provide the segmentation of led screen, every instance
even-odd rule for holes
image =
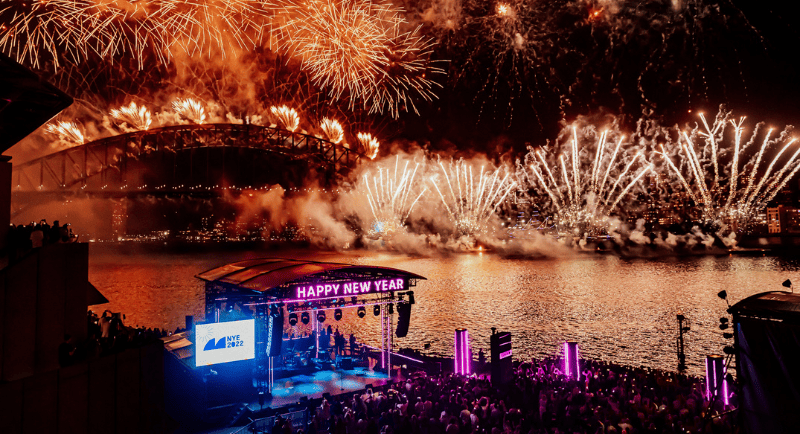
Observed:
[[[196,366],[203,366],[255,358],[255,343],[254,336],[255,320],[246,320],[206,324],[197,324],[195,329],[196,343]]]

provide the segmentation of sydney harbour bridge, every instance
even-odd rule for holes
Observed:
[[[355,167],[364,156],[344,146],[313,135],[293,132],[276,127],[245,124],[193,124],[165,127],[111,136],[56,152],[13,166],[12,193],[15,211],[19,211],[30,201],[61,200],[71,197],[104,197],[115,198],[143,196],[182,196],[215,197],[229,190],[257,189],[269,185],[293,186],[312,179],[324,186],[333,184]]]

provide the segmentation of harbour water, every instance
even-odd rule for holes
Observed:
[[[395,339],[395,345],[442,355],[453,355],[453,330],[462,327],[469,329],[475,354],[481,348],[488,354],[490,327],[512,332],[514,353],[516,359],[556,354],[565,340],[577,340],[583,356],[631,365],[676,370],[677,312],[687,316],[691,330],[686,336],[687,363],[691,374],[701,375],[703,356],[721,352],[726,341],[718,327],[720,319],[728,305],[716,295],[724,289],[733,303],[757,292],[786,289],[780,285],[787,278],[799,281],[800,261],[792,258],[766,255],[731,255],[629,259],[610,255],[578,254],[570,258],[546,259],[510,259],[491,254],[457,254],[429,257],[360,251],[339,253],[299,249],[292,250],[174,251],[135,248],[112,244],[93,244],[90,248],[90,280],[111,302],[94,308],[126,313],[126,324],[173,329],[183,325],[186,314],[202,320],[204,308],[204,287],[195,274],[232,261],[261,257],[283,257],[395,267],[428,277],[414,288],[416,299],[412,312],[410,332],[406,338]],[[345,333],[354,333],[369,344],[378,344],[379,321],[371,312],[363,319],[347,309],[339,323],[330,316],[326,322]],[[311,327],[298,324],[300,333]]]

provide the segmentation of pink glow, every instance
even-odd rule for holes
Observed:
[[[728,390],[727,379],[726,380],[723,376],[723,391],[724,403],[727,407],[729,404],[729,394]],[[727,370],[725,365],[723,362],[723,375],[725,375],[726,370]]]
[[[459,364],[458,343],[458,330],[456,330],[454,338],[454,372],[455,374],[459,374]]]
[[[461,375],[469,375],[471,372],[471,363],[469,351],[469,344],[468,331],[465,329],[456,329],[454,337],[454,373]]]
[[[464,361],[465,373],[468,375],[472,373],[472,362],[469,351],[469,331],[464,329]]]
[[[564,341],[564,353],[565,367],[564,371],[566,376],[568,377],[570,376],[569,367],[569,354],[568,343]]]
[[[396,278],[394,279],[388,279],[372,281],[357,281],[319,284],[299,285],[292,288],[292,293],[297,299],[289,302],[298,301],[317,300],[321,299],[363,295],[362,294],[398,291],[405,289],[403,278]]]

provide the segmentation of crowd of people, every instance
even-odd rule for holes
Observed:
[[[79,362],[119,352],[129,348],[136,348],[156,342],[160,338],[170,335],[169,331],[157,328],[131,327],[124,324],[126,317],[123,313],[113,313],[109,310],[104,311],[100,317],[90,309],[87,313],[87,340],[78,343],[71,335],[65,335],[64,341],[59,348],[59,364],[63,367]]]
[[[27,225],[10,226],[7,240],[9,254],[11,260],[19,259],[29,252],[33,249],[42,247],[49,244],[76,242],[77,238],[69,224],[60,225],[60,221],[54,221],[52,226],[43,219],[39,223],[32,222]]]
[[[513,383],[504,388],[495,388],[486,376],[463,377],[447,373],[433,376],[421,375],[395,383],[381,392],[373,391],[327,398],[311,411],[305,434],[460,434],[483,433],[487,434],[662,433],[729,433],[734,431],[735,416],[719,397],[710,403],[704,397],[704,385],[701,379],[678,374],[641,368],[633,368],[597,361],[583,361],[581,380],[569,379],[559,371],[562,360],[546,359],[516,364]],[[272,434],[291,434],[293,430],[290,422],[278,419]]]

